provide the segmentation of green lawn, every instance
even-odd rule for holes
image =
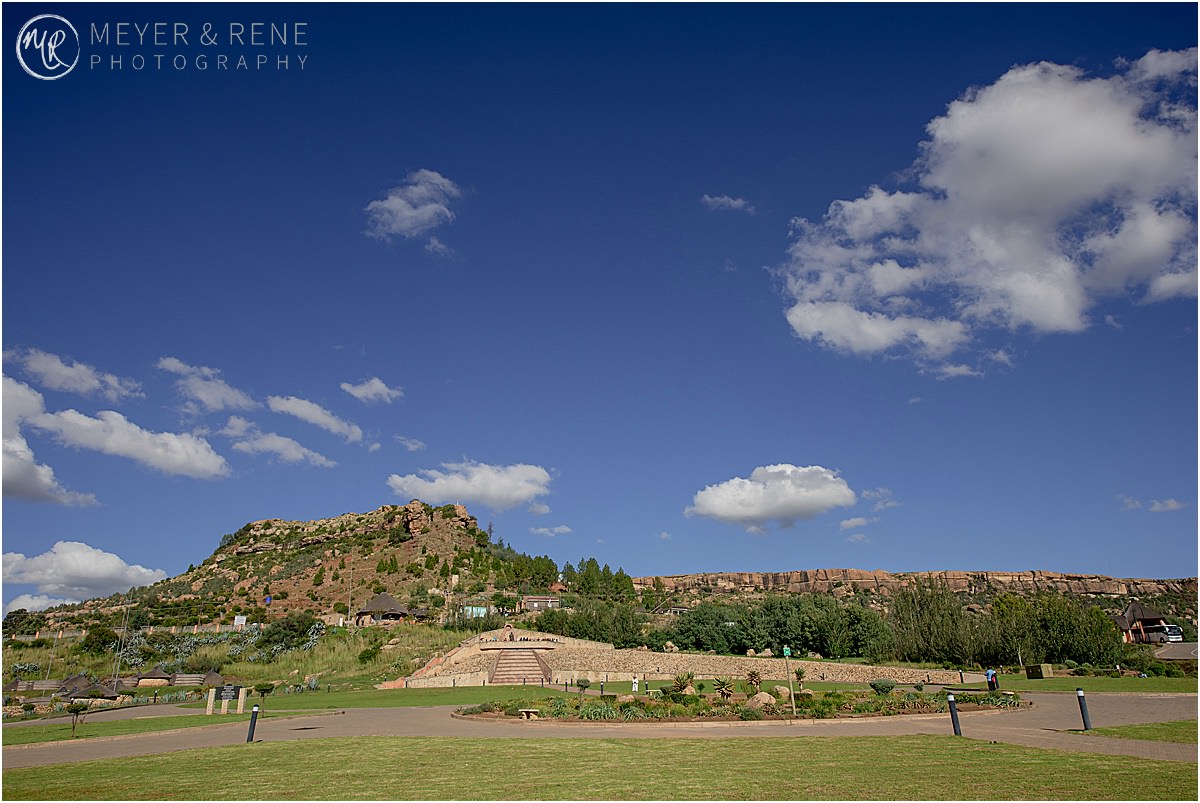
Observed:
[[[1183,720],[1181,721],[1097,728],[1084,732],[1090,735],[1191,744],[1197,744],[1197,720]]]
[[[348,738],[312,741],[257,743],[143,757],[3,771],[4,799],[365,800],[393,799],[416,800],[819,800],[970,799],[1015,800],[1195,799],[1198,765],[1038,749],[944,736],[820,738],[816,737],[637,740],[523,739],[504,744],[494,739],[409,738]]]
[[[201,715],[149,716],[145,718],[105,721],[88,717],[76,726],[74,738],[79,739],[126,735],[232,723],[248,723],[250,717],[249,713],[241,715],[232,714],[207,716]],[[69,740],[73,738],[70,717],[43,720],[41,724],[3,727],[3,742],[5,746]],[[259,720],[267,719],[271,715],[260,712]]]

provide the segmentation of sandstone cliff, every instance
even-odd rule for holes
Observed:
[[[1099,575],[1058,573],[1050,571],[989,572],[939,571],[903,573],[849,569],[816,569],[781,572],[731,572],[633,577],[634,588],[639,592],[652,589],[657,579],[667,592],[707,594],[712,593],[746,593],[774,591],[828,593],[838,596],[854,593],[859,590],[887,596],[918,579],[944,582],[950,590],[969,594],[1010,592],[1025,594],[1043,591],[1052,591],[1083,595],[1101,595],[1119,597],[1149,597],[1166,594],[1197,594],[1197,577],[1165,580],[1116,578]]]

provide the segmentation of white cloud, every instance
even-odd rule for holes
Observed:
[[[238,410],[247,410],[259,408],[260,404],[247,394],[231,386],[219,377],[219,370],[207,367],[189,365],[173,357],[163,357],[156,364],[157,368],[182,376],[176,383],[177,390],[188,400],[188,411],[195,413],[202,407],[204,411],[211,412],[229,409]]]
[[[366,207],[369,235],[385,240],[398,236],[411,240],[456,219],[450,205],[463,195],[459,186],[436,171],[422,169],[410,173],[403,183],[390,189],[385,199],[373,201]],[[447,248],[438,241],[434,247],[435,252]]]
[[[4,497],[36,502],[45,502],[69,506],[86,506],[98,503],[94,495],[70,491],[59,483],[51,466],[37,463],[32,450],[20,430],[21,423],[26,419],[44,414],[44,400],[40,394],[23,383],[5,376],[3,380],[3,451],[2,468]]]
[[[226,475],[230,471],[226,462],[204,438],[186,433],[161,433],[144,430],[115,411],[100,411],[95,418],[69,409],[53,413],[45,412],[26,419],[30,427],[53,434],[59,442],[65,445],[128,458],[165,473],[200,478],[213,478]]]
[[[1122,502],[1121,511],[1127,511],[1139,509],[1142,507],[1142,503],[1137,499],[1125,494],[1119,494],[1115,497]]]
[[[237,416],[232,416],[220,434],[236,439],[231,447],[238,451],[249,454],[272,454],[285,462],[306,462],[317,467],[334,467],[336,463],[320,454],[305,447],[293,439],[273,433],[265,433],[255,424]]]
[[[18,553],[3,553],[3,579],[5,583],[31,584],[36,586],[38,594],[82,600],[123,592],[133,587],[147,585],[166,578],[168,573],[161,569],[149,569],[140,565],[128,564],[118,556],[76,541],[59,541],[47,552],[31,557]]]
[[[860,355],[903,353],[923,363],[943,361],[990,331],[1079,332],[1090,326],[1089,312],[1105,296],[1131,295],[1145,302],[1196,296],[1196,240],[1195,49],[1180,53],[1152,52],[1137,62],[1119,64],[1115,75],[1096,79],[1073,67],[1044,63],[1015,67],[990,86],[972,89],[929,124],[921,156],[910,172],[915,190],[888,192],[876,186],[859,199],[833,202],[822,222],[795,219],[788,261],[780,270],[791,303],[786,316],[797,336],[834,350]],[[957,364],[942,376],[976,374]]]
[[[747,479],[736,477],[720,484],[708,486],[695,494],[692,505],[684,510],[686,516],[698,515],[744,526],[752,532],[760,532],[772,521],[785,528],[802,519],[809,519],[834,508],[850,506],[856,503],[855,494],[837,472],[820,466],[798,467],[787,463],[756,468]]]
[[[478,502],[498,511],[532,502],[535,498],[549,493],[550,474],[540,466],[521,464],[497,466],[467,460],[460,463],[443,463],[442,470],[430,469],[422,470],[419,475],[390,475],[386,483],[400,497],[417,498],[430,503],[467,502]]]
[[[269,396],[267,402],[269,409],[275,412],[290,415],[345,438],[348,443],[362,442],[363,434],[361,428],[334,415],[329,411],[313,402],[292,396],[287,397]]]
[[[739,211],[754,215],[755,209],[749,202],[742,198],[736,198],[725,195],[715,196],[705,194],[701,196],[701,203],[710,211]]]
[[[426,448],[426,444],[422,441],[418,439],[400,435],[395,435],[394,440],[403,446],[408,452],[413,452],[422,450]]]
[[[528,506],[527,510],[530,514],[537,515],[545,515],[551,512],[550,506],[542,502],[533,502]]]
[[[1168,512],[1183,509],[1186,505],[1172,498],[1160,501],[1152,499],[1149,510],[1153,513]]]
[[[860,543],[865,544],[871,542],[864,533],[853,533],[845,539],[847,543],[859,544]]]
[[[842,531],[853,529],[879,522],[879,518],[855,517],[841,521],[839,526]]]
[[[79,599],[57,598],[42,594],[19,594],[6,604],[3,609],[5,615],[14,610],[23,609],[33,612],[41,611],[58,605],[81,602]]]
[[[403,398],[404,394],[403,389],[388,387],[379,377],[373,377],[357,384],[341,383],[339,388],[364,403],[381,402],[390,403],[396,399]]]
[[[530,528],[530,533],[552,538],[558,535],[569,534],[574,531],[568,526],[564,525],[560,525],[553,527],[546,527]]]
[[[863,491],[861,495],[863,499],[874,503],[872,507],[873,511],[877,512],[894,507],[900,506],[900,502],[894,500],[892,491],[887,488],[877,488]]]
[[[435,236],[431,236],[424,247],[426,252],[438,257],[447,258],[454,255],[454,250],[441,241]]]
[[[672,540],[672,535],[666,531],[662,531],[655,537],[660,540],[667,541]]]
[[[30,349],[11,355],[21,362],[28,373],[36,378],[43,387],[54,390],[70,392],[86,396],[100,395],[113,403],[128,397],[140,397],[144,395],[138,382],[100,371],[92,366],[70,360],[36,349]]]

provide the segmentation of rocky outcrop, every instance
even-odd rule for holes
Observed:
[[[633,578],[635,591],[651,590],[657,580],[667,592],[706,594],[719,593],[784,591],[795,593],[830,593],[836,596],[848,595],[860,590],[887,596],[919,579],[945,583],[951,591],[970,593],[996,592],[1030,593],[1052,591],[1082,595],[1105,595],[1119,597],[1167,594],[1196,594],[1197,577],[1165,580],[1114,578],[1100,575],[1059,573],[1050,571],[990,572],[941,571],[900,573],[851,569],[817,569],[782,572],[728,572],[640,577]]]

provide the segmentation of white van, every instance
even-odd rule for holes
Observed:
[[[1182,642],[1183,638],[1182,630],[1180,626],[1171,624],[1163,625],[1152,625],[1144,627],[1146,641],[1151,643]]]

